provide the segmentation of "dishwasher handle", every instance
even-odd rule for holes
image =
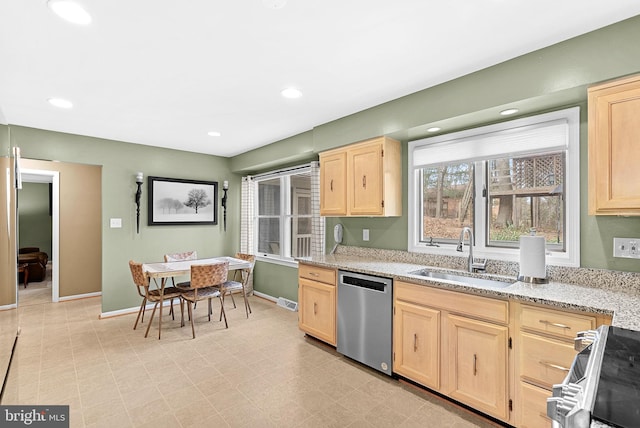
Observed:
[[[391,286],[391,282],[387,279],[372,277],[366,277],[359,275],[340,274],[339,286],[349,286],[367,289],[368,290],[380,292],[385,293],[387,292],[387,287]]]

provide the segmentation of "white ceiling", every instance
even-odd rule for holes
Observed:
[[[440,1],[416,0],[291,0],[281,9],[266,8],[262,0],[79,0],[94,18],[90,26],[76,26],[60,19],[46,6],[46,0],[0,0],[0,121],[11,124],[223,156],[233,156],[313,128],[327,122],[452,79],[520,55],[640,14],[639,0],[458,0]],[[290,85],[298,86],[305,94],[297,100],[282,99],[279,91]],[[75,103],[71,110],[58,109],[46,103],[49,97],[63,97]],[[206,135],[213,130],[223,133],[219,138]]]

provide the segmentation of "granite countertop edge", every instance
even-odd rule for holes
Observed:
[[[525,302],[543,304],[558,308],[603,314],[612,316],[612,325],[633,330],[640,330],[640,320],[636,313],[640,307],[640,294],[619,290],[555,282],[544,284],[531,284],[517,281],[514,277],[480,274],[472,275],[481,278],[486,276],[515,283],[505,288],[479,286],[444,280],[436,280],[411,274],[411,272],[431,267],[418,264],[367,258],[349,255],[322,255],[298,261],[316,266],[340,269],[377,276],[387,277],[416,284],[498,298],[507,298]],[[458,272],[468,275],[468,273],[437,267],[431,269]]]

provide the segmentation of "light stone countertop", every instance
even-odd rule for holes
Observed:
[[[373,275],[381,276],[414,283],[492,297],[505,298],[554,306],[559,308],[599,313],[613,316],[612,325],[629,329],[640,330],[640,292],[633,287],[615,287],[610,284],[600,288],[592,284],[588,286],[556,282],[552,281],[547,284],[530,284],[516,281],[515,276],[475,274],[474,277],[513,281],[514,284],[504,288],[478,286],[440,279],[436,280],[422,276],[410,274],[411,272],[429,267],[429,265],[398,261],[388,258],[375,258],[367,256],[340,253],[333,255],[321,255],[299,261],[322,267],[334,268]],[[435,266],[434,270],[447,271],[447,269]],[[457,269],[454,273],[468,274]]]

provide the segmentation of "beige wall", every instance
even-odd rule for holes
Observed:
[[[102,249],[101,226],[102,217],[101,166],[23,159],[21,166],[26,169],[59,171],[60,191],[59,269],[59,297],[80,295],[89,293],[100,292],[102,287]]]

